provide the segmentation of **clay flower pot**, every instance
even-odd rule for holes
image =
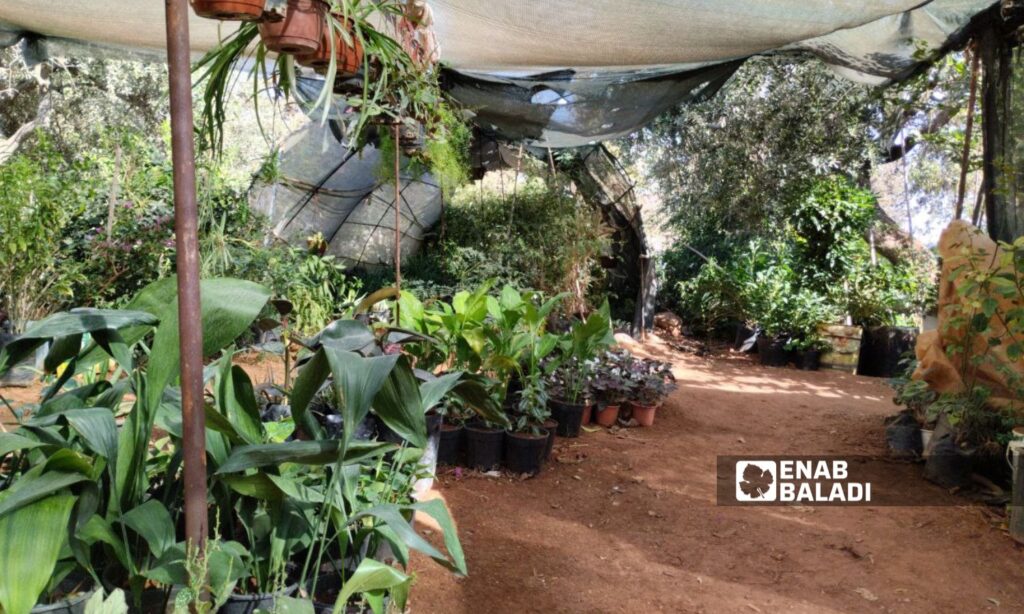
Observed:
[[[332,49],[336,58],[336,69],[337,79],[351,78],[359,72],[363,65],[364,49],[350,24],[342,27],[347,27],[351,43],[346,43],[344,38],[330,24],[325,24],[318,49],[310,54],[297,56],[296,61],[301,65],[310,67],[320,72],[328,70],[330,66]],[[333,33],[334,43],[333,49],[330,40]]]
[[[635,403],[631,403],[632,413],[632,417],[640,426],[649,427],[653,425],[658,407],[657,405],[652,405],[648,406],[639,404],[634,402]]]
[[[255,21],[260,19],[265,9],[266,0],[191,0],[191,4],[195,13],[200,17],[221,20]]]
[[[312,54],[318,51],[326,25],[325,20],[325,6],[318,0],[288,0],[286,10],[282,19],[263,21],[260,25],[260,36],[267,49],[279,53],[286,53],[298,56]]]
[[[584,407],[581,420],[581,426],[589,425],[592,421],[592,417],[593,411],[594,406],[590,404],[586,404]]]
[[[615,425],[619,415],[620,407],[617,405],[609,405],[602,408],[595,408],[595,422],[599,425],[605,427],[610,427]]]

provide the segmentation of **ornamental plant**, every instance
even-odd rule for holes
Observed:
[[[630,357],[627,362],[627,370],[631,384],[630,400],[640,405],[647,406],[654,406],[658,405],[677,388],[675,377],[671,369],[670,363],[644,358]]]

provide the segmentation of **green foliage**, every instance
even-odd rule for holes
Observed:
[[[41,137],[34,152],[20,154],[0,166],[0,279],[0,312],[5,312],[19,330],[30,320],[39,319],[73,296],[73,286],[78,277],[78,267],[72,262],[61,262],[55,257],[62,245],[65,227],[74,214],[74,205],[81,190],[87,190],[89,186],[76,186],[73,175],[62,172],[60,157],[45,137]]]
[[[596,212],[591,211],[563,186],[537,178],[506,185],[504,177],[492,174],[481,183],[461,188],[445,213],[445,234],[442,242],[428,251],[439,274],[431,280],[442,285],[467,284],[471,286],[484,279],[497,278],[500,282],[537,289],[549,294],[571,293],[565,310],[571,313],[584,313],[588,304],[601,301],[589,293],[603,276],[598,259],[608,250],[610,234]]]
[[[711,234],[700,236],[700,247],[679,245],[667,255],[663,271],[669,282],[674,282],[678,293],[674,305],[680,316],[706,334],[724,330],[730,322],[747,321],[758,325],[771,334],[797,335],[796,345],[814,344],[816,326],[846,314],[856,323],[864,325],[898,325],[925,311],[934,300],[934,280],[928,276],[928,265],[910,257],[896,266],[877,253],[873,260],[870,245],[864,237],[874,220],[874,198],[870,192],[855,187],[845,178],[833,177],[795,185],[785,201],[788,215],[766,238],[749,240]],[[712,255],[705,262],[704,249]]]

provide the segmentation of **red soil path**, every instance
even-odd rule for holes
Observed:
[[[655,338],[646,352],[674,362],[680,387],[659,414],[654,428],[590,433],[576,440],[559,440],[554,459],[542,475],[529,481],[443,474],[438,488],[458,523],[471,574],[459,580],[422,557],[413,563],[419,579],[412,593],[412,613],[608,612],[753,613],[952,612],[1024,612],[1024,551],[1006,536],[998,516],[980,507],[813,508],[809,507],[718,507],[715,503],[715,456],[733,454],[883,454],[883,417],[895,411],[885,381],[836,373],[763,368],[743,358],[702,358],[674,352]],[[931,496],[949,497],[920,478],[920,465],[893,465],[893,471],[904,472],[908,494],[935,488]]]

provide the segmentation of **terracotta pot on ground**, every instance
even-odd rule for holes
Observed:
[[[658,407],[657,405],[642,405],[635,402],[631,403],[632,417],[640,426],[649,427],[653,425]]]
[[[619,415],[620,407],[617,405],[608,405],[603,408],[595,408],[595,422],[599,425],[605,427],[610,427],[615,425]]]
[[[333,27],[325,23],[318,50],[310,54],[297,56],[296,60],[299,64],[313,68],[319,72],[327,71],[330,66],[332,49],[329,35],[334,34],[334,45],[333,49],[336,60],[336,79],[347,79],[355,76],[362,69],[364,52],[362,44],[355,34],[351,26],[347,25],[351,44],[345,42],[344,38]]]
[[[315,53],[319,49],[325,27],[325,6],[318,0],[289,0],[283,18],[275,21],[265,21],[260,24],[260,35],[266,48],[271,51],[296,55],[306,55]]]
[[[584,408],[581,421],[581,426],[589,425],[592,421],[593,405],[587,404]]]
[[[260,19],[264,11],[266,0],[191,0],[191,4],[195,13],[201,17],[222,20],[256,21]]]

